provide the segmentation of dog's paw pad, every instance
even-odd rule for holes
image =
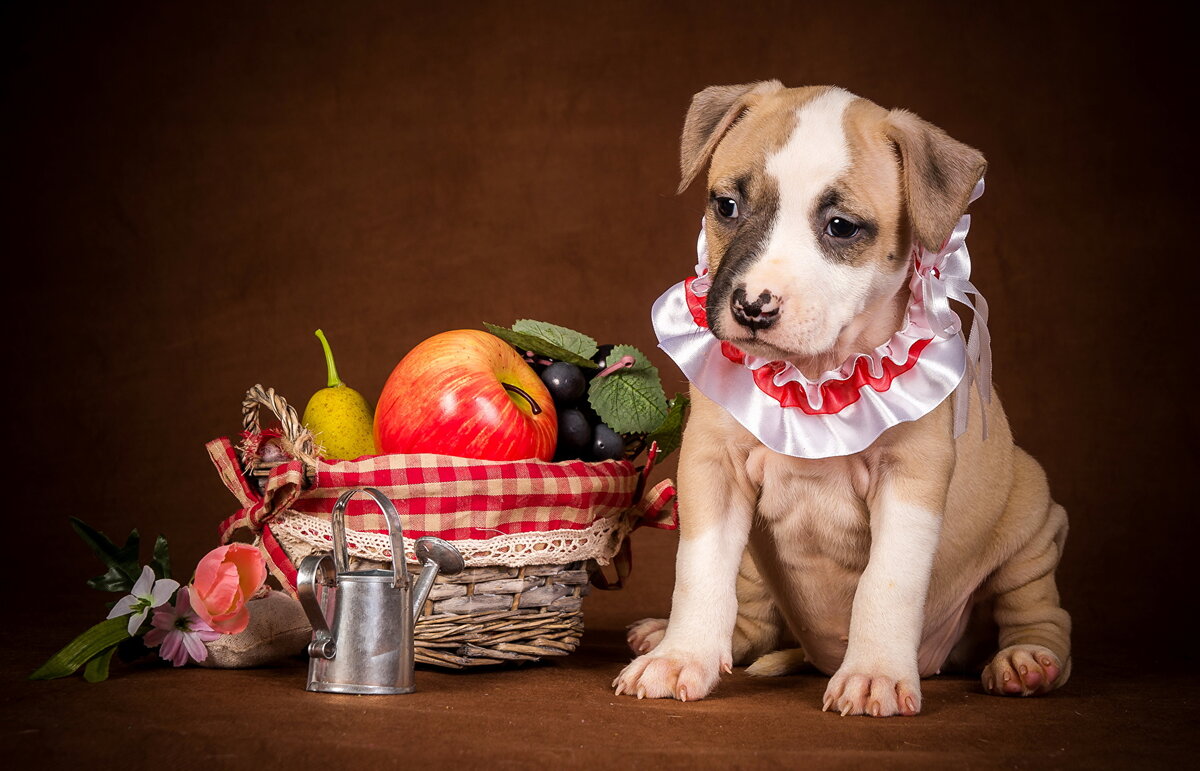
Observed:
[[[996,695],[1038,695],[1046,693],[1061,685],[1063,667],[1058,657],[1046,647],[1029,644],[1012,645],[1000,651],[984,669],[980,676],[985,692]]]
[[[921,694],[916,673],[909,677],[900,677],[885,675],[867,674],[842,667],[831,679],[824,695],[823,711],[835,711],[842,715],[866,715],[874,717],[885,717],[898,715],[909,716],[919,714],[921,707]]]
[[[646,618],[629,625],[626,638],[630,648],[636,654],[647,654],[657,647],[662,640],[668,624],[667,619],[655,618]]]

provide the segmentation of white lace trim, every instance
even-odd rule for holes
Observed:
[[[600,566],[609,564],[619,547],[622,540],[632,529],[633,521],[630,517],[604,517],[582,530],[559,530],[501,535],[484,540],[457,540],[452,542],[462,555],[468,567],[499,566],[512,567],[565,564],[594,558]],[[274,517],[270,527],[294,563],[314,552],[329,551],[332,547],[332,529],[328,520],[292,511]],[[391,562],[390,540],[386,534],[346,530],[349,556],[372,562]],[[412,549],[416,539],[405,539],[406,561],[416,563]]]

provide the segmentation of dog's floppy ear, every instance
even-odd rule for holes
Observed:
[[[948,136],[945,132],[906,110],[891,110],[888,116],[887,134],[898,150],[906,203],[915,238],[928,250],[936,252],[949,236],[967,206],[971,192],[986,169],[986,161],[980,152]]]
[[[681,140],[681,182],[677,192],[682,193],[699,173],[713,153],[721,138],[745,111],[764,96],[782,89],[783,85],[777,79],[738,85],[708,87],[694,96],[687,114]]]

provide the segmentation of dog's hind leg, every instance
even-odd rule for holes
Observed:
[[[668,625],[668,619],[662,618],[645,618],[631,624],[627,627],[627,643],[632,651],[640,655],[652,651],[661,641]]]
[[[1065,509],[1051,500],[1044,474],[1036,461],[1018,448],[1015,460],[1015,477],[1006,515],[999,526],[1004,527],[1006,523],[1036,523],[1025,543],[992,574],[984,589],[993,597],[994,617],[999,629],[999,651],[983,669],[981,679],[986,692],[999,695],[1034,695],[1048,692],[1064,684],[1070,675],[1070,616],[1060,605],[1054,574],[1064,547],[1068,527]]]
[[[737,578],[736,591],[738,611],[732,638],[732,650],[733,662],[738,665],[747,664],[775,650],[779,645],[783,623],[780,615],[765,583],[759,573],[749,550],[745,550],[742,556]]]

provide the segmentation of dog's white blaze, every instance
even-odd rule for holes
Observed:
[[[787,143],[766,162],[766,172],[773,177],[779,192],[778,210],[762,256],[746,275],[746,293],[752,298],[765,289],[781,299],[781,322],[763,338],[782,349],[809,354],[823,353],[836,343],[838,333],[862,308],[871,285],[861,270],[833,263],[822,254],[810,216],[816,199],[851,166],[851,155],[843,126],[846,107],[857,97],[842,89],[832,89],[797,109],[797,124]]]

